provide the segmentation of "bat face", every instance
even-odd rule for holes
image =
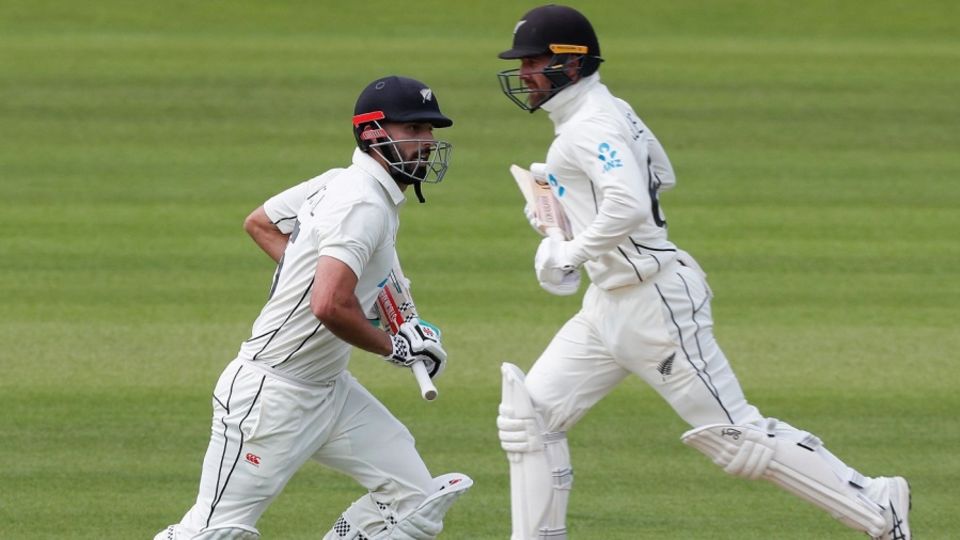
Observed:
[[[545,234],[568,240],[573,238],[570,223],[546,180],[545,164],[540,163],[531,164],[531,171],[515,165],[511,165],[510,171],[527,204],[536,214],[537,218],[540,222],[540,228]]]
[[[538,218],[546,229],[556,228],[562,231],[565,229],[565,216],[559,207],[559,203],[554,196],[550,187],[546,184],[541,184],[535,181],[534,186],[535,207]]]

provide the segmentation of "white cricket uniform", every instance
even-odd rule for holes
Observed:
[[[546,174],[552,189],[571,222],[574,238],[570,244],[575,264],[582,263],[592,282],[584,296],[581,309],[556,335],[529,372],[525,383],[550,432],[566,431],[631,372],[643,377],[691,425],[747,422],[760,418],[757,410],[746,402],[740,386],[713,337],[709,289],[701,273],[678,262],[677,247],[667,239],[666,223],[657,194],[676,185],[673,169],[659,141],[626,102],[613,96],[600,81],[596,73],[559,92],[542,106],[554,123],[556,137],[547,153]]]
[[[351,346],[328,331],[310,311],[309,297],[319,256],[331,256],[347,264],[359,278],[355,293],[364,309],[374,304],[379,284],[394,265],[399,206],[406,200],[395,182],[375,160],[356,149],[351,167],[330,171],[271,198],[264,206],[268,216],[290,237],[273,282],[270,297],[253,326],[252,336],[242,344],[238,357],[225,368],[214,390],[211,440],[205,457],[197,502],[177,527],[176,538],[187,538],[205,529],[232,526],[251,528],[294,473],[310,458],[354,478],[370,492],[344,514],[368,533],[382,529],[387,520],[414,510],[432,489],[432,479],[407,429],[346,371]]]
[[[284,234],[292,233],[300,207],[310,195],[316,192],[332,179],[340,175],[346,169],[340,168],[333,168],[320,175],[309,179],[269,198],[263,205],[264,211],[273,224]]]
[[[666,222],[658,200],[659,191],[676,185],[672,167],[659,141],[626,102],[613,96],[601,82],[597,73],[563,90],[543,105],[554,123],[556,137],[547,154],[546,170],[553,192],[570,219],[574,236],[571,245],[574,261],[583,264],[592,282],[584,296],[581,309],[558,332],[526,376],[525,385],[544,422],[547,434],[565,432],[630,373],[637,374],[659,393],[692,428],[716,423],[742,425],[765,420],[756,407],[747,402],[737,379],[712,333],[711,291],[697,262],[667,240]],[[821,446],[816,451],[840,479],[858,478],[864,486],[871,482]],[[777,434],[800,444],[811,435],[780,421]]]

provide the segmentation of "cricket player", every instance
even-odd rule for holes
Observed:
[[[352,477],[368,491],[342,513],[324,539],[381,539],[431,540],[442,531],[442,518],[458,496],[473,484],[467,476],[455,472],[433,478],[419,454],[409,431],[346,370],[352,346],[382,355],[388,363],[406,367],[421,360],[432,377],[442,372],[447,358],[438,337],[409,321],[392,337],[366,320],[382,282],[394,264],[399,207],[404,203],[407,186],[440,181],[446,173],[451,144],[434,138],[433,129],[453,125],[441,112],[436,97],[427,85],[410,78],[391,76],[375,80],[362,91],[356,103],[353,124],[357,146],[350,167],[333,170],[272,199],[248,219],[244,226],[267,253],[279,260],[268,300],[236,358],[226,366],[214,390],[211,439],[204,459],[197,502],[178,523],[158,533],[154,539],[259,539],[256,521],[295,473],[309,458]],[[259,221],[259,212],[284,213],[299,196],[303,201],[295,215],[269,231]]]
[[[571,226],[573,238],[544,237],[535,255],[535,271],[542,288],[559,295],[577,293],[582,268],[591,279],[579,311],[560,329],[526,376],[514,365],[503,364],[503,400],[497,422],[502,446],[510,458],[513,540],[566,538],[565,512],[574,477],[565,433],[595,404],[631,373],[643,378],[691,427],[681,438],[732,475],[765,479],[821,508],[848,526],[878,539],[909,539],[910,488],[902,477],[865,477],[829,452],[818,437],[779,420],[765,417],[747,400],[712,332],[711,291],[695,259],[668,241],[666,222],[658,197],[676,184],[673,169],[661,144],[628,103],[613,96],[599,78],[601,59],[598,39],[587,18],[572,8],[550,4],[528,11],[514,27],[513,46],[498,57],[521,62],[519,68],[499,73],[503,92],[525,111],[545,110],[554,126],[555,138],[546,154],[545,175]],[[529,207],[526,212],[534,228],[543,229]]]

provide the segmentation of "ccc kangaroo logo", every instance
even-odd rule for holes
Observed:
[[[739,440],[742,434],[742,432],[736,429],[732,428],[725,428],[721,430],[720,436],[724,438],[729,438],[735,441]]]

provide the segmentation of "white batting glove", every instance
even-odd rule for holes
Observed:
[[[580,282],[580,274],[569,253],[570,243],[555,238],[547,237],[542,240],[535,255],[535,270],[538,282],[543,289],[552,294],[560,296],[572,295],[577,292]]]
[[[558,296],[567,296],[575,294],[578,291],[580,283],[580,271],[575,269],[563,275],[559,283],[548,282],[544,281],[538,281],[541,288],[551,294]]]
[[[525,217],[532,228],[536,232],[541,236],[546,236],[545,229],[541,221],[537,218],[535,210],[531,208],[529,204],[525,204],[523,209]]]
[[[439,376],[445,368],[447,354],[442,347],[439,340],[439,334],[431,325],[421,325],[416,318],[402,324],[399,329],[397,334],[391,336],[393,348],[392,352],[384,357],[388,361],[397,365],[408,367],[418,360],[423,361],[427,371],[431,378]]]

